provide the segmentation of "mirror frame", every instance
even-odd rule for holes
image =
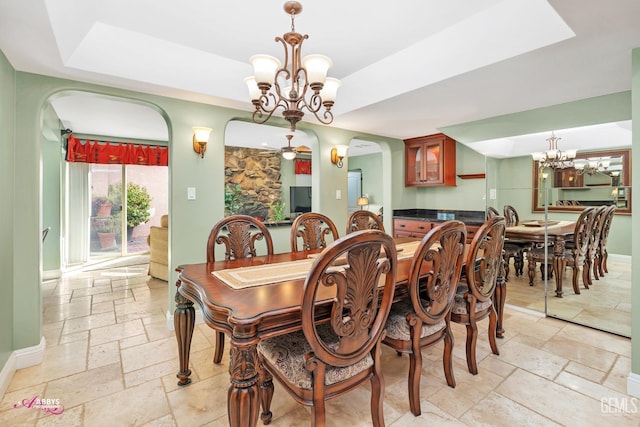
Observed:
[[[605,156],[618,157],[622,157],[622,173],[620,176],[621,181],[619,187],[626,187],[627,191],[626,198],[628,202],[626,207],[616,209],[615,214],[632,214],[631,203],[631,166],[630,162],[631,156],[631,149],[617,149],[619,150],[595,151],[577,152],[576,159],[586,159],[590,157],[601,157]],[[532,160],[532,212],[544,212],[544,206],[539,205],[539,197],[538,199],[540,178],[539,175],[539,169],[535,160]],[[581,212],[585,207],[580,205],[574,206],[554,206],[548,206],[548,211],[563,212]]]

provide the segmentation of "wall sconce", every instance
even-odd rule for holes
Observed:
[[[212,129],[205,127],[193,127],[194,134],[193,137],[193,147],[195,152],[199,154],[201,158],[204,158],[204,154],[206,150],[206,146],[208,142],[210,133]]]
[[[331,162],[337,166],[338,168],[342,168],[343,166],[343,159],[346,155],[349,147],[345,145],[338,145],[334,147],[333,147],[331,151]]]

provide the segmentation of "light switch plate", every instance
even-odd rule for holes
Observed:
[[[497,197],[497,190],[495,188],[491,188],[493,189],[490,189],[490,199],[495,200]]]
[[[196,200],[196,188],[194,187],[188,187],[187,190],[187,200]]]
[[[336,200],[340,200],[341,198],[341,190],[337,189],[339,190],[336,190]]]

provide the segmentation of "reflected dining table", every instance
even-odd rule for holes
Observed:
[[[230,340],[229,365],[230,384],[227,396],[228,419],[231,426],[256,426],[258,418],[260,405],[260,369],[256,344],[262,339],[301,330],[301,306],[305,277],[319,251],[301,251],[209,263],[180,265],[177,269],[178,274],[174,323],[179,353],[178,386],[185,386],[190,383],[189,354],[195,323],[194,302],[201,308],[205,323],[217,331],[223,331]],[[413,254],[419,243],[419,239],[401,238],[396,240],[398,263],[394,301],[408,297],[407,281]],[[498,279],[494,301],[498,315],[498,337],[503,337],[504,277]],[[333,297],[328,291],[324,305],[321,298],[318,303],[319,319],[329,316],[328,303]]]
[[[563,293],[563,275],[567,263],[565,256],[566,241],[572,237],[575,229],[576,221],[538,220],[528,220],[520,222],[517,226],[507,227],[505,233],[506,241],[513,240],[521,242],[529,242],[533,244],[545,244],[545,233],[547,237],[546,243],[553,244],[549,248],[549,254],[552,258],[551,263],[553,266],[556,287],[555,292],[555,296],[561,298]],[[533,277],[535,270],[529,269],[529,276],[530,284],[533,284]]]

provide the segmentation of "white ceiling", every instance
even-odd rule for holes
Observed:
[[[401,139],[438,132],[442,127],[629,90],[631,81],[631,48],[640,47],[640,1],[632,0],[605,2],[598,0],[435,0],[303,1],[304,11],[296,18],[296,30],[310,37],[303,44],[303,54],[322,53],[331,57],[335,64],[329,74],[343,80],[334,109],[336,117],[332,126]],[[139,0],[134,2],[122,0],[0,0],[0,48],[16,70],[99,84],[251,111],[243,78],[253,73],[247,58],[258,52],[282,57],[282,46],[273,40],[290,29],[290,20],[282,9],[283,0],[265,0],[257,2],[216,2],[209,0]],[[65,123],[76,132],[146,139],[166,139],[166,126],[139,126],[147,121],[115,118],[112,124],[101,111],[113,109],[105,102],[88,105],[60,100],[54,107]],[[503,148],[497,153],[528,151],[512,139],[510,148]],[[138,105],[133,113],[117,104],[116,110],[130,118],[141,112]],[[494,142],[482,151],[491,155]],[[94,130],[90,122],[103,127]],[[613,139],[607,136],[599,142]]]

